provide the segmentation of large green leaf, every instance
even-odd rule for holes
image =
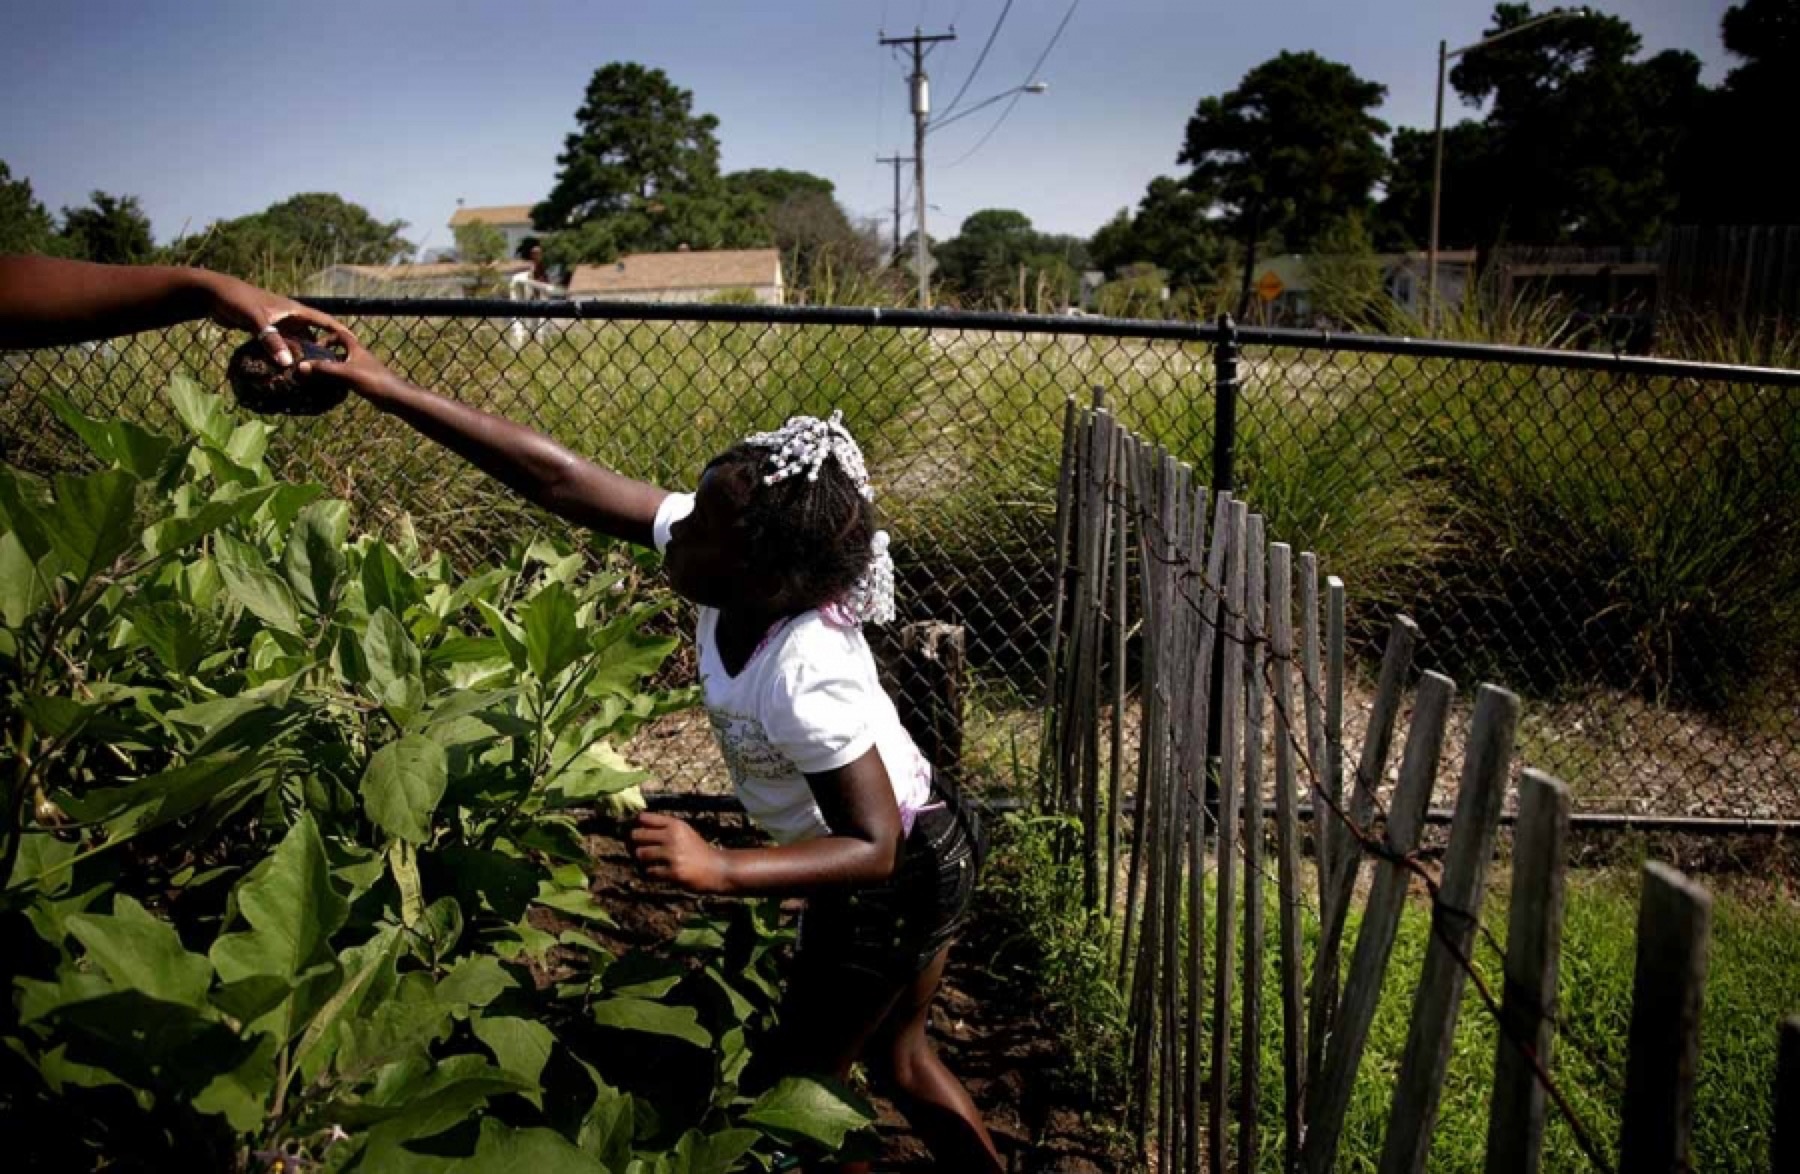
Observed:
[[[616,997],[597,1003],[592,1010],[595,1022],[604,1027],[669,1037],[703,1048],[711,1047],[713,1037],[699,1024],[697,1012],[692,1007],[674,1006],[633,997]]]
[[[324,846],[311,815],[303,812],[276,849],[265,867],[239,885],[235,891],[237,906],[252,930],[220,936],[209,953],[220,978],[228,983],[251,975],[272,974],[293,979],[315,963],[333,959],[328,939],[345,921],[349,904],[334,888]]]
[[[669,1156],[671,1174],[727,1174],[737,1167],[739,1160],[752,1148],[759,1138],[757,1131],[744,1129],[729,1129],[710,1134],[692,1129],[682,1136]]]
[[[21,628],[26,621],[48,598],[44,577],[14,531],[0,532],[0,621],[8,628]]]
[[[256,1049],[235,1070],[219,1074],[194,1097],[194,1107],[202,1113],[216,1113],[223,1116],[239,1133],[252,1133],[263,1123],[269,1098],[277,1079],[276,1055],[281,1042],[267,1034],[258,1037]]]
[[[126,608],[126,614],[136,639],[162,662],[165,668],[182,675],[191,673],[203,657],[212,651],[217,632],[209,616],[184,601],[170,599],[151,602],[134,602]]]
[[[266,557],[254,548],[226,534],[217,534],[213,543],[216,560],[227,590],[234,600],[272,628],[297,635],[300,631],[299,604],[287,583],[270,569]]]
[[[83,582],[111,566],[139,537],[136,513],[137,479],[122,470],[109,470],[84,476],[60,475],[53,479],[55,502],[44,516],[45,531],[52,547],[62,560],[63,570]]]
[[[169,388],[169,398],[179,417],[190,430],[216,446],[223,446],[228,442],[231,430],[230,417],[220,396],[205,392],[192,379],[178,375],[172,379]]]
[[[361,642],[369,672],[371,693],[404,721],[418,713],[424,706],[425,698],[419,650],[402,623],[391,611],[384,608],[374,611]]]
[[[541,681],[552,679],[587,650],[585,641],[576,619],[576,601],[564,583],[553,582],[541,590],[527,603],[522,612],[528,667]]]
[[[242,787],[259,780],[258,772],[263,765],[260,755],[238,751],[224,751],[192,760],[174,768],[121,787],[90,790],[62,801],[72,816],[91,822],[104,821],[109,835],[116,839],[146,831],[188,814],[207,805],[237,795]]]
[[[644,680],[657,671],[678,645],[677,638],[647,635],[640,630],[646,620],[659,612],[661,608],[640,608],[629,611],[591,634],[590,643],[594,658],[591,668],[593,675],[588,685],[588,693],[596,697],[610,695],[628,698],[640,691]]]
[[[497,958],[490,954],[472,954],[460,960],[436,987],[436,998],[441,1004],[465,1007],[483,1007],[517,984]]]
[[[555,1035],[542,1023],[534,1020],[505,1016],[480,1016],[472,1019],[470,1025],[475,1035],[493,1054],[500,1067],[521,1077],[532,1086],[537,1085],[555,1042]]]
[[[344,570],[343,548],[348,532],[349,505],[344,500],[331,499],[312,503],[300,513],[289,532],[283,555],[283,572],[301,607],[310,615],[326,614],[331,610],[338,591],[337,583]]]
[[[88,956],[122,989],[134,989],[160,1001],[203,1007],[212,972],[206,957],[186,951],[172,926],[152,915],[128,895],[120,894],[114,900],[112,916],[84,913],[68,918],[67,930],[86,948]]]
[[[391,549],[383,542],[375,540],[364,553],[360,573],[366,607],[370,612],[384,607],[401,617],[422,598],[415,578]]]
[[[294,1063],[305,1080],[312,1081],[328,1067],[337,1046],[342,1025],[353,1020],[381,1002],[392,990],[396,979],[395,966],[402,939],[401,932],[396,926],[381,926],[369,941],[342,951],[338,956],[344,978],[338,989],[313,1017],[302,1034],[294,1054]]]
[[[380,748],[371,758],[360,785],[365,808],[370,819],[389,834],[414,844],[424,844],[431,837],[431,818],[447,784],[447,760],[443,746],[422,735],[407,735]]]
[[[528,664],[527,642],[525,630],[486,600],[478,599],[474,603],[489,628],[501,642],[514,667],[523,672]]]
[[[171,439],[149,431],[130,421],[122,419],[100,420],[86,416],[61,396],[49,392],[44,398],[52,410],[63,423],[76,433],[95,455],[124,469],[140,480],[154,480],[163,472],[176,445]]]
[[[17,535],[23,548],[33,560],[41,559],[52,549],[47,529],[47,515],[51,506],[37,483],[26,481],[4,464],[0,464],[0,527]]]
[[[778,1137],[797,1137],[809,1139],[834,1149],[841,1147],[847,1134],[873,1123],[873,1115],[851,1100],[848,1095],[811,1078],[787,1077],[760,1097],[743,1116],[745,1121],[763,1128]]]
[[[166,519],[149,528],[145,533],[145,544],[150,553],[160,555],[179,550],[191,545],[224,525],[250,516],[273,496],[277,487],[262,486],[244,491],[225,491],[190,514]]]
[[[408,1056],[423,1057],[427,1048],[450,1029],[452,1008],[436,1001],[434,996],[428,993],[420,998],[392,998],[364,1010],[365,1014],[345,1021],[339,1032],[340,1042],[333,1060],[336,1071],[347,1078],[356,1079]],[[411,984],[415,990],[430,986],[427,978],[423,984]],[[408,991],[408,984],[402,983],[396,990],[402,993]]]
[[[387,1136],[373,1137],[364,1153],[360,1169],[378,1170],[385,1174],[607,1174],[615,1168],[603,1165],[574,1146],[556,1132],[545,1127],[513,1128],[491,1117],[483,1117],[472,1150],[452,1151],[440,1145],[441,1139],[434,1139],[429,1147],[406,1146]]]

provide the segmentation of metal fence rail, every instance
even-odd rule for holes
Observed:
[[[965,627],[971,682],[970,756],[997,764],[1036,761],[1037,707],[1055,583],[1055,490],[1065,400],[1100,391],[1122,424],[1209,470],[1350,587],[1352,656],[1372,665],[1379,618],[1404,609],[1428,632],[1421,666],[1508,680],[1532,701],[1522,738],[1533,762],[1568,779],[1579,811],[1800,820],[1800,372],[1468,344],[1200,324],[854,308],[568,303],[513,302],[319,299],[407,379],[535,426],[624,473],[686,487],[713,452],[792,413],[840,409],[863,442],[900,567],[902,620],[940,619]],[[283,426],[271,457],[289,475],[322,481],[379,528],[407,515],[424,539],[460,561],[491,557],[522,532],[548,523],[391,419],[356,409]],[[0,355],[0,457],[27,468],[54,469],[79,459],[41,396],[55,390],[83,410],[169,425],[164,384],[178,370],[218,387],[232,338],[203,324],[83,347]],[[674,718],[634,749],[672,788],[708,787],[718,775],[705,721]],[[1354,673],[1346,720],[1357,731],[1373,691]]]

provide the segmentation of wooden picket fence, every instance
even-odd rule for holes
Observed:
[[[1102,408],[1086,410],[1068,404],[1057,518],[1059,580],[1050,639],[1040,804],[1079,817],[1085,900],[1116,923],[1118,981],[1128,1009],[1132,1123],[1159,1171],[1256,1171],[1265,1147],[1280,1146],[1282,1170],[1332,1171],[1408,892],[1421,888],[1431,899],[1432,939],[1411,996],[1414,1011],[1392,1097],[1380,1170],[1423,1171],[1470,967],[1514,758],[1520,699],[1496,685],[1479,685],[1441,868],[1416,858],[1458,686],[1437,672],[1412,673],[1418,628],[1403,615],[1391,623],[1365,739],[1345,780],[1345,584],[1331,576],[1320,591],[1317,557],[1268,540],[1263,519],[1227,492],[1210,492],[1176,456],[1136,438]],[[1551,1074],[1570,796],[1562,782],[1532,769],[1519,771],[1503,993],[1480,991],[1499,1024],[1486,1163],[1489,1171],[1535,1171],[1553,1102],[1597,1169],[1614,1169],[1612,1155],[1559,1100]],[[1659,1173],[1687,1168],[1711,902],[1708,893],[1670,868],[1652,863],[1644,871],[1632,1022],[1616,1169]],[[1783,1026],[1775,1155],[1800,1156],[1800,1021]],[[1264,1001],[1278,1001],[1280,1073],[1262,1072]],[[1264,1080],[1281,1080],[1280,1134],[1266,1137],[1257,1113]],[[1413,694],[1396,787],[1378,802],[1409,686]],[[1351,905],[1366,891],[1355,941],[1344,941]],[[1265,950],[1277,953],[1276,990],[1263,990]],[[1318,924],[1312,957],[1303,956],[1303,915]],[[1272,940],[1264,918],[1271,884],[1278,916]]]

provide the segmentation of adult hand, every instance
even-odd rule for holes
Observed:
[[[256,334],[277,363],[285,367],[295,360],[282,331],[285,324],[301,324],[330,332],[339,343],[348,347],[354,344],[354,337],[345,326],[329,315],[235,278],[207,272],[203,283],[208,317],[219,325]]]
[[[669,882],[693,893],[718,894],[727,892],[729,887],[725,854],[710,844],[685,821],[650,811],[639,815],[630,836],[634,859],[648,877]]]

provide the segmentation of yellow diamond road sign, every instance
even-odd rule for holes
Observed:
[[[1255,289],[1260,298],[1266,302],[1271,302],[1277,299],[1286,287],[1274,271],[1264,271],[1256,283]]]

